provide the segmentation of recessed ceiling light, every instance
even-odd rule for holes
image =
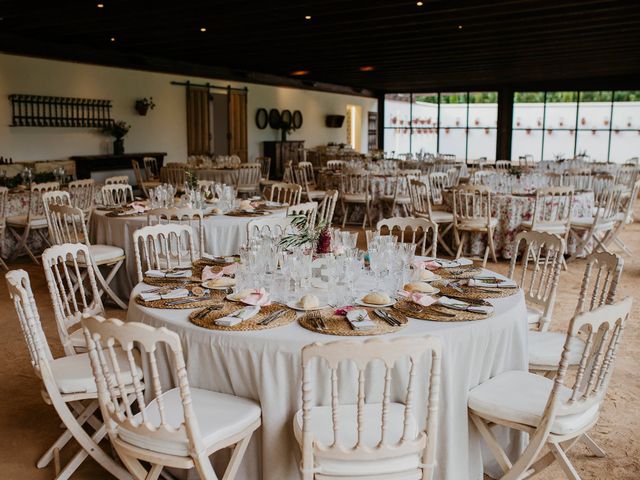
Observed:
[[[98,3],[97,6],[97,8],[104,8],[104,4],[100,3]]]
[[[110,40],[111,42],[115,42],[116,41],[115,37],[111,37]]]
[[[311,20],[312,17],[309,15],[307,15],[303,18],[305,18],[305,20]]]
[[[359,70],[363,72],[367,72],[374,71],[375,69],[375,67],[368,65],[369,66],[365,66],[359,67]]]
[[[200,32],[205,32],[207,31],[206,27],[201,27],[200,30]]]
[[[291,75],[294,76],[301,76],[308,75],[310,72],[307,70],[298,70],[291,72]]]
[[[458,25],[457,29],[458,28],[459,29],[463,29],[463,26],[462,25]]]
[[[420,7],[421,6],[423,6],[423,2],[421,1],[419,1],[415,4]]]

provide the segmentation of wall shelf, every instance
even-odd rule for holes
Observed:
[[[19,94],[13,94],[8,96],[12,106],[12,127],[57,127],[80,128],[103,128],[114,122],[111,116],[112,100],[44,96]]]

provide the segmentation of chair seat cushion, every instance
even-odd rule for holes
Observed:
[[[98,263],[116,259],[120,257],[124,257],[125,253],[122,248],[110,245],[97,244],[95,245],[91,244],[90,247],[90,252],[94,262]]]
[[[8,217],[6,221],[7,225],[12,226],[21,226],[23,227],[27,225],[28,215],[20,215],[18,216],[14,216]],[[32,217],[29,221],[31,227],[40,228],[47,227],[47,221],[45,217]]]
[[[325,191],[321,190],[311,190],[307,192],[304,192],[303,195],[307,197],[309,201],[319,200],[324,198],[326,193]]]
[[[572,219],[571,228],[586,230],[585,229],[591,228],[594,223],[594,217],[582,217],[580,218]],[[597,230],[608,230],[612,229],[614,225],[614,221],[603,222],[601,221],[596,227]]]
[[[558,367],[566,339],[566,334],[562,332],[554,332],[546,331],[542,332],[536,331],[528,331],[528,337],[529,365],[537,366]],[[570,340],[569,349],[569,365],[578,365],[581,359],[585,346],[584,340],[574,337]]]
[[[80,393],[93,393],[97,391],[88,353],[82,353],[58,358],[50,362],[50,366],[57,385],[61,393],[65,394]],[[122,373],[123,380],[126,385],[131,384],[132,380],[126,355],[121,349],[116,349],[116,354]],[[142,376],[142,371],[138,367],[138,375]]]
[[[79,347],[87,349],[86,348],[86,340],[84,334],[83,328],[78,328],[78,329],[74,331],[69,334],[69,337],[74,348],[75,347]]]
[[[562,235],[566,234],[567,230],[567,226],[552,223],[538,222],[536,224],[535,231],[543,232],[548,233]],[[527,230],[532,230],[533,226],[532,221],[526,221],[521,223],[521,227]]]
[[[350,203],[365,203],[368,197],[364,194],[343,194],[342,196],[345,202]]]
[[[377,460],[373,455],[371,460],[354,460],[348,461],[316,457],[316,466],[322,474],[329,475],[355,476],[388,474],[419,468],[420,459],[417,453],[403,456]],[[314,440],[326,445],[332,445],[333,438],[332,409],[328,406],[317,406],[312,408],[310,426]],[[357,438],[357,405],[340,405],[338,409],[339,429],[339,443],[348,448],[355,445]],[[380,440],[381,432],[381,404],[365,404],[364,413],[365,421],[363,435],[363,442],[366,446],[374,448]],[[386,442],[393,444],[397,443],[402,436],[404,413],[405,405],[398,403],[390,403],[387,438]],[[302,445],[302,410],[299,410],[294,417],[294,432],[297,442]],[[409,438],[415,438],[418,433],[418,426],[415,419],[411,414],[410,421]]]
[[[465,220],[458,223],[458,230],[486,230],[487,226],[487,219],[479,219],[477,220]],[[489,225],[493,228],[497,227],[498,222],[498,218],[491,218],[489,221]]]
[[[480,416],[505,420],[530,426],[537,427],[541,420],[550,394],[553,387],[554,381],[542,376],[522,371],[507,371],[485,382],[471,390],[468,397],[468,405],[471,410]],[[570,434],[593,424],[597,420],[600,405],[597,403],[584,412],[577,414],[557,416],[551,427],[551,433],[559,435]],[[571,396],[572,392],[569,388],[562,386],[559,394],[561,401],[565,401]]]
[[[432,210],[431,220],[437,224],[444,223],[453,223],[454,217],[452,213],[444,211],[436,210]]]
[[[256,402],[240,397],[199,389],[191,388],[191,400],[205,448],[225,439],[242,432],[261,418],[261,408]],[[171,455],[188,456],[188,444],[185,436],[183,441],[177,435],[175,440],[165,440],[155,437],[121,426],[118,431],[121,440],[144,449]],[[184,412],[179,389],[175,388],[162,393],[162,397],[164,409],[168,424],[176,429],[184,422]],[[156,427],[160,426],[159,402],[155,399],[147,405],[146,410],[150,424]],[[133,419],[142,422],[142,416],[140,412]]]

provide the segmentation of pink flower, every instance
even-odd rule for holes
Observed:
[[[345,306],[335,310],[335,315],[344,316],[346,316],[347,312],[348,312],[354,309],[354,307],[352,306]]]
[[[398,294],[417,304],[425,307],[433,304],[438,300],[433,297],[425,293],[413,292],[402,291]]]

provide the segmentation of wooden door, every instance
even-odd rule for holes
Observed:
[[[229,90],[228,95],[228,118],[229,126],[228,131],[229,155],[238,155],[243,162],[247,162],[248,155],[247,138],[247,95],[246,91]]]

